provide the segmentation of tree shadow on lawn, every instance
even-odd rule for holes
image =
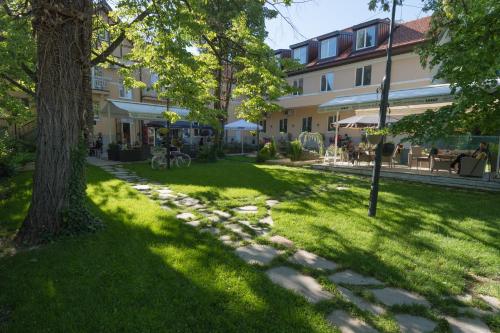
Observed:
[[[219,242],[207,234],[202,234],[176,220],[173,215],[162,211],[155,203],[146,200],[140,211],[131,211],[132,202],[143,196],[139,194],[129,196],[129,187],[123,183],[107,184],[91,181],[90,196],[99,198],[91,204],[91,209],[105,221],[105,229],[95,234],[64,239],[35,251],[26,252],[0,261],[1,305],[12,309],[7,327],[13,331],[135,331],[219,332],[327,332],[331,330],[321,314],[303,299],[271,283],[258,269],[246,265]]]

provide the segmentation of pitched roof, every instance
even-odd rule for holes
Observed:
[[[393,48],[397,54],[397,52],[414,45],[423,42],[426,34],[429,29],[431,16],[418,19],[398,24],[396,24],[394,32]],[[315,59],[304,67],[306,68],[290,73],[292,75],[321,68],[330,67],[340,63],[349,62],[372,57],[379,57],[381,53],[385,53],[389,39],[387,38],[377,46],[377,47],[362,51],[353,52],[352,48],[349,47],[336,57],[330,60],[326,60]],[[348,27],[350,28],[342,29],[341,31],[351,32],[354,27]]]

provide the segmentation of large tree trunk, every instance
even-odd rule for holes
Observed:
[[[36,94],[38,135],[37,140],[36,166],[34,174],[32,199],[28,214],[16,237],[18,244],[37,244],[54,237],[73,227],[75,222],[80,226],[90,221],[85,206],[84,154],[82,145],[84,133],[88,131],[86,119],[91,106],[90,64],[92,2],[88,0],[33,0],[33,22],[37,43],[37,72],[38,82]]]

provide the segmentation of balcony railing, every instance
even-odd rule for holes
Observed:
[[[110,90],[108,88],[108,83],[110,80],[109,78],[97,76],[92,76],[91,82],[92,86],[92,89],[97,90],[106,91]]]

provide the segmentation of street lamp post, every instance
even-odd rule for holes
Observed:
[[[389,36],[387,52],[387,58],[385,76],[382,85],[382,94],[379,115],[379,124],[378,129],[380,130],[386,127],[386,118],[391,78],[392,53],[393,35],[394,31],[396,6],[398,0],[393,0]],[[368,216],[372,217],[376,216],[379,186],[379,182],[382,159],[383,139],[377,146],[376,150],[375,163],[373,168]]]

